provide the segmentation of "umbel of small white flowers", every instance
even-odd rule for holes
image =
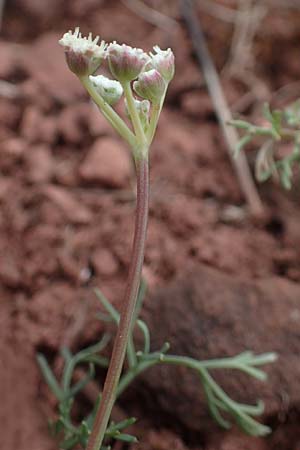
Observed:
[[[162,50],[156,45],[153,52],[148,54],[141,49],[131,47],[125,44],[119,44],[115,42],[108,44],[100,40],[99,36],[93,39],[91,33],[84,38],[77,27],[74,32],[70,31],[64,34],[59,43],[63,46],[67,62],[71,71],[77,75],[103,113],[113,126],[122,134],[120,130],[123,126],[113,113],[107,108],[116,104],[125,93],[125,104],[127,112],[134,126],[136,134],[141,136],[140,124],[144,133],[149,129],[149,141],[152,139],[169,83],[174,76],[175,68],[174,54],[171,49]],[[103,61],[107,61],[109,69],[114,79],[110,79],[102,75],[95,75]]]

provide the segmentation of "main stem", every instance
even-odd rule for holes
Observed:
[[[104,386],[98,411],[97,411],[91,434],[87,446],[87,450],[100,450],[116,396],[117,389],[125,357],[128,339],[130,335],[135,317],[135,308],[143,264],[148,216],[149,188],[149,177],[148,156],[144,156],[136,160],[137,190],[137,199],[134,238],[126,290],[120,313],[120,320],[114,344],[111,358]]]

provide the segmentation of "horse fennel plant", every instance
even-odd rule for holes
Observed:
[[[61,349],[65,364],[60,383],[56,378],[43,355],[38,355],[38,361],[46,380],[59,402],[59,417],[52,427],[56,434],[64,434],[60,448],[70,449],[79,444],[88,450],[98,450],[107,448],[111,439],[133,443],[137,439],[123,430],[136,419],[131,418],[116,424],[109,421],[115,400],[139,374],[156,364],[182,365],[196,371],[203,386],[211,413],[221,426],[229,429],[230,423],[221,415],[222,410],[230,415],[243,430],[252,435],[266,435],[270,429],[253,419],[263,411],[262,401],[255,405],[241,404],[231,399],[215,381],[209,372],[213,369],[237,369],[261,380],[266,379],[266,374],[257,367],[275,360],[276,356],[273,352],[257,356],[248,351],[234,357],[204,361],[199,361],[192,358],[168,354],[169,344],[165,343],[159,351],[150,352],[150,333],[146,324],[138,317],[144,294],[144,284],[140,283],[144,254],[148,214],[149,182],[149,149],[153,139],[168,86],[174,75],[174,56],[171,49],[161,50],[158,46],[154,46],[154,53],[147,54],[142,50],[114,42],[108,45],[97,37],[93,40],[91,34],[86,39],[76,27],[75,33],[68,31],[59,42],[64,48],[67,62],[71,71],[75,73],[100,111],[116,131],[130,147],[135,164],[137,197],[136,204],[135,230],[128,279],[120,314],[98,290],[97,295],[111,320],[115,322],[117,329],[110,361],[99,354],[109,341],[106,335],[98,343],[81,351],[73,356],[68,349]],[[93,410],[80,424],[74,424],[70,413],[75,397],[95,375],[95,369],[97,365],[108,369],[103,389]],[[129,127],[126,123],[112,107],[124,96],[125,110],[133,127]],[[77,365],[86,363],[89,369],[85,378],[73,384],[73,374]],[[133,336],[135,324],[143,332],[144,344],[142,350],[136,351]],[[107,61],[114,80],[94,74],[103,61]],[[127,368],[122,371],[126,352],[127,356]]]

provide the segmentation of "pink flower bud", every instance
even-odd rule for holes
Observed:
[[[67,62],[70,70],[79,76],[91,75],[97,70],[105,56],[105,51],[106,45],[103,40],[98,46],[99,37],[97,36],[93,41],[91,32],[88,37],[82,37],[78,26],[74,32],[70,31],[63,36],[59,42],[64,48]]]
[[[167,50],[161,50],[157,45],[153,48],[156,54],[150,53],[151,57],[151,62],[150,60],[149,66],[155,68],[162,76],[167,83],[171,81],[174,76],[175,70],[175,58],[173,52],[169,47]]]
[[[141,49],[133,48],[124,44],[120,45],[113,41],[108,47],[107,51],[108,55],[108,59],[110,70],[114,77],[122,83],[131,81],[137,78],[147,62],[150,60],[149,56]]]
[[[137,94],[141,97],[149,100],[153,103],[159,103],[161,99],[164,94],[166,88],[166,84],[163,78],[157,70],[153,69],[148,71],[140,73],[138,80],[133,83],[133,88]]]

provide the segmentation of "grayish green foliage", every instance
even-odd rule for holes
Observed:
[[[238,403],[230,398],[211,376],[210,371],[214,369],[236,369],[244,372],[251,376],[260,380],[266,380],[266,374],[258,367],[264,364],[272,362],[276,359],[275,353],[268,353],[257,356],[248,351],[234,357],[203,361],[199,361],[192,358],[168,354],[170,346],[166,342],[159,351],[150,352],[150,333],[146,324],[138,317],[146,290],[145,283],[141,282],[136,312],[136,325],[142,333],[144,340],[143,348],[137,351],[132,336],[129,341],[127,351],[127,368],[123,373],[118,386],[117,397],[119,397],[122,393],[136,377],[147,369],[158,364],[181,365],[196,371],[202,384],[211,414],[222,427],[228,429],[232,425],[229,421],[229,416],[247,433],[254,436],[262,436],[269,433],[270,429],[256,421],[254,417],[260,415],[264,408],[263,403],[259,401],[256,405],[249,405]],[[101,353],[110,341],[110,336],[106,333],[99,342],[80,351],[74,355],[66,348],[60,350],[65,362],[60,382],[57,380],[47,361],[43,355],[39,354],[37,358],[40,367],[46,381],[59,403],[59,410],[58,419],[50,424],[54,436],[61,438],[60,448],[68,450],[79,444],[85,449],[98,405],[101,400],[101,392],[96,404],[90,414],[78,424],[73,423],[71,412],[76,397],[95,376],[95,366],[106,368],[109,362]],[[118,440],[129,443],[136,442],[136,437],[124,432],[126,428],[136,422],[133,417],[116,424],[111,422],[105,434],[105,444],[101,450],[108,450],[112,440]],[[99,314],[100,320],[112,321],[117,325],[119,321],[119,313],[97,288],[96,295],[106,313]],[[78,365],[87,367],[86,376],[76,384],[72,382],[74,371]],[[227,419],[223,417],[222,413],[226,413]]]
[[[272,176],[280,180],[282,186],[286,189],[291,189],[294,169],[300,169],[300,99],[283,110],[277,110],[271,111],[268,104],[264,104],[263,116],[267,122],[267,126],[257,126],[243,120],[232,120],[229,124],[241,130],[243,134],[236,148],[236,154],[248,144],[257,138],[263,139],[263,142],[258,152],[256,163],[256,176],[259,181],[265,181]],[[279,146],[284,142],[291,142],[291,152],[285,156],[278,155]]]

